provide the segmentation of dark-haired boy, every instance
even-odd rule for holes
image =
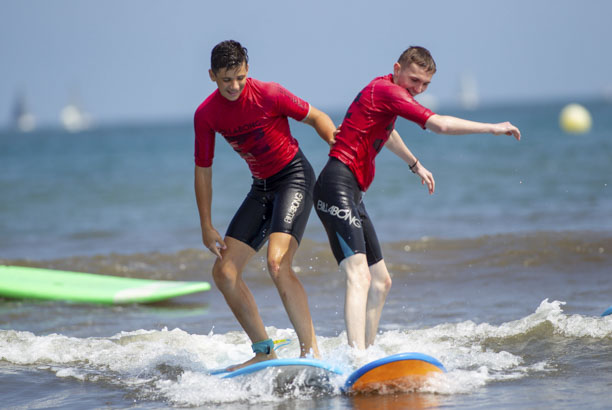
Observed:
[[[434,193],[435,183],[433,176],[418,160],[406,146],[395,128],[395,120],[398,115],[436,133],[447,134],[463,134],[484,133],[512,135],[520,141],[520,130],[508,122],[495,124],[480,123],[449,116],[438,115],[421,105],[413,98],[427,89],[436,70],[435,63],[428,50],[421,47],[409,47],[393,66],[393,73],[373,80],[360,92],[350,106],[330,151],[330,159],[318,178],[315,188],[315,209],[325,228],[335,257],[341,269],[346,274],[345,316],[348,344],[363,350],[374,342],[385,300],[391,286],[391,279],[384,261],[375,230],[362,201],[362,193],[368,189],[374,177],[376,156],[384,145],[407,163],[410,170],[421,178],[422,184],[427,185],[430,194]]]
[[[230,40],[218,44],[212,49],[210,77],[219,87],[197,109],[194,117],[195,139],[195,190],[200,218],[203,243],[217,258],[212,271],[214,281],[234,314],[250,339],[255,358],[229,369],[234,370],[252,363],[275,358],[273,342],[268,336],[253,296],[242,277],[242,272],[248,262],[269,238],[267,261],[268,269],[299,339],[302,357],[309,353],[317,358],[319,354],[306,294],[292,267],[293,258],[303,234],[312,206],[312,192],[315,180],[315,175],[310,164],[299,148],[297,140],[290,133],[288,117],[312,126],[327,143],[333,143],[334,124],[327,115],[291,93],[278,84],[263,82],[248,77],[248,52],[240,43]],[[229,225],[224,240],[213,225],[211,214],[212,188],[212,162],[214,154],[215,133],[220,133],[247,163],[253,176],[251,189]]]

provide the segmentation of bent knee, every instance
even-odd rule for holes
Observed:
[[[378,282],[374,285],[378,288],[376,289],[381,292],[387,294],[390,290],[392,285],[392,281],[391,276],[387,274],[382,280],[376,281]]]
[[[374,275],[372,281],[371,286],[371,290],[379,294],[387,295],[392,285],[392,281],[390,276],[387,272],[383,275]]]
[[[275,258],[268,258],[267,263],[267,267],[269,272],[272,277],[277,276],[281,268],[281,261]]]
[[[268,272],[273,280],[276,281],[285,271],[292,272],[291,267],[289,262],[281,258],[269,257],[267,261]]]
[[[356,270],[351,270],[347,272],[347,286],[354,286],[362,288],[369,288],[371,284],[372,280],[371,274],[368,269],[354,269]]]
[[[236,270],[227,264],[225,264],[221,261],[217,260],[213,267],[212,272],[213,279],[218,288],[222,288],[229,285],[233,284],[236,280],[237,274]]]

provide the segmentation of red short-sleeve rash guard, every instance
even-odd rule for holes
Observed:
[[[256,178],[265,179],[277,173],[292,160],[298,150],[298,141],[291,135],[287,116],[300,121],[307,116],[310,108],[308,103],[297,97],[278,84],[247,78],[245,87],[237,101],[229,101],[216,90],[197,108],[194,118],[195,138],[195,164],[201,167],[211,167],[214,155],[215,132],[219,132],[247,163],[252,174]]]
[[[361,189],[365,192],[373,180],[375,172],[375,157],[387,141],[394,128],[397,115],[412,121],[425,128],[425,123],[434,113],[430,110],[420,105],[406,89],[393,83],[393,75],[388,75],[375,78],[360,92],[350,106],[329,155],[338,159],[348,166],[354,174]]]

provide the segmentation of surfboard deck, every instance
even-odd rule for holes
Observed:
[[[445,368],[436,358],[420,353],[411,352],[392,355],[371,362],[351,373],[344,384],[343,391],[348,394],[369,393],[389,393],[413,391],[421,387],[432,373],[441,373],[446,372]]]
[[[301,386],[323,390],[331,390],[333,387],[330,381],[331,377],[344,374],[342,370],[333,365],[320,360],[314,359],[302,358],[288,359],[283,358],[265,361],[253,364],[237,370],[229,372],[223,369],[210,372],[210,374],[218,376],[222,378],[233,378],[250,375],[259,372],[270,371],[266,376],[271,378],[275,391],[283,391],[289,386],[297,382]]]
[[[601,316],[606,316],[612,314],[612,307],[611,305],[608,309],[603,312]]]
[[[302,370],[323,370],[321,371],[337,374],[343,374],[342,370],[329,363],[317,359],[301,358],[282,358],[258,362],[234,371],[229,372],[223,369],[211,371],[211,374],[219,375],[223,378],[232,378],[253,373],[270,368],[280,368],[284,370],[289,370],[293,369]]]
[[[141,279],[39,268],[0,265],[0,296],[15,298],[55,300],[78,302],[108,304],[147,303],[156,302],[183,295],[210,290],[209,282],[185,281],[176,281]]]

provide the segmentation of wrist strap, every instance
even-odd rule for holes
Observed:
[[[415,173],[415,168],[419,162],[418,158],[415,163],[413,165],[409,166],[410,170],[414,173]]]

